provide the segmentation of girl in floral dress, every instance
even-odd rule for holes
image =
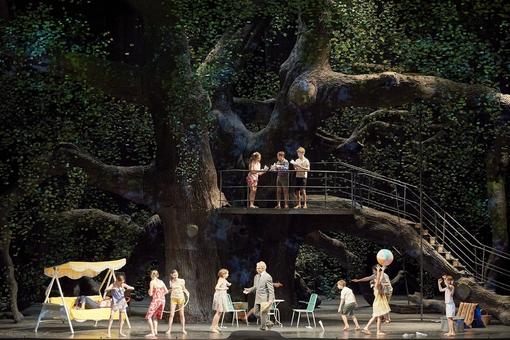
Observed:
[[[250,156],[249,167],[249,172],[246,178],[246,181],[249,188],[249,208],[259,208],[254,205],[257,190],[258,180],[259,175],[263,175],[268,169],[267,165],[261,171],[261,155],[259,152],[255,152]]]
[[[165,295],[169,292],[164,282],[159,279],[159,274],[157,270],[152,270],[150,275],[151,277],[150,287],[147,294],[153,298],[149,306],[149,308],[145,317],[148,321],[150,328],[150,332],[147,336],[156,336],[158,332],[158,319],[162,319],[165,305]]]

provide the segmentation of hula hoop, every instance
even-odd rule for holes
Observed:
[[[189,295],[185,293],[184,296],[185,294],[185,303],[180,307],[173,312],[177,312],[181,310],[182,309],[184,309],[189,302],[190,298],[189,300]],[[163,313],[168,313],[168,314],[172,312],[169,310],[164,310]],[[170,299],[170,305],[171,303],[171,297]]]

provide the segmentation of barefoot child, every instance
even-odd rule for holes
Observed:
[[[249,188],[249,208],[259,208],[254,205],[257,189],[258,179],[259,175],[263,175],[268,168],[266,167],[261,171],[261,155],[259,152],[255,152],[250,156],[249,167],[249,172],[246,178],[247,184]]]
[[[227,292],[228,288],[231,284],[227,280],[229,273],[227,269],[220,269],[218,273],[218,279],[217,283],[215,287],[215,291],[212,308],[215,312],[210,329],[214,333],[219,333],[219,328],[218,324],[222,313],[227,312]]]
[[[297,152],[298,157],[296,160],[292,160],[291,163],[293,164],[296,171],[295,186],[297,201],[297,205],[293,208],[307,208],[307,198],[306,193],[307,175],[310,168],[310,163],[308,159],[304,157],[305,153],[305,149],[302,147],[298,147]],[[303,200],[303,205],[301,205],[301,197]]]
[[[341,314],[342,319],[344,324],[343,330],[345,331],[349,330],[349,326],[347,317],[350,315],[355,325],[355,331],[360,329],[356,316],[354,315],[354,311],[357,306],[356,300],[352,290],[346,286],[346,280],[339,280],[337,283],[337,287],[341,290],[340,303],[338,310]]]
[[[443,275],[442,278],[438,279],[438,288],[440,292],[444,292],[445,298],[446,311],[446,315],[448,322],[448,332],[443,335],[447,336],[454,336],[456,335],[454,327],[455,305],[453,298],[454,292],[454,284],[453,286],[454,281],[452,276]],[[441,286],[444,281],[445,287]]]
[[[362,332],[366,334],[370,334],[369,327],[374,320],[377,320],[377,335],[385,335],[381,329],[381,325],[382,317],[387,314],[391,311],[386,295],[384,294],[384,290],[382,282],[384,275],[385,266],[381,268],[378,264],[376,267],[376,275],[374,287],[373,289],[375,298],[372,306],[373,308],[373,313],[371,318],[363,329]]]
[[[182,328],[182,333],[187,334],[185,327],[185,319],[184,310],[185,298],[185,294],[189,296],[189,293],[185,286],[185,280],[178,277],[179,276],[177,270],[171,270],[171,278],[169,284],[171,294],[170,299],[170,307],[169,326],[166,334],[170,334],[176,309],[178,309],[180,317]]]
[[[123,316],[126,312],[127,306],[127,302],[124,295],[125,290],[134,290],[134,287],[130,286],[125,283],[125,279],[124,275],[120,274],[116,277],[116,281],[109,285],[106,289],[106,291],[111,291],[111,310],[109,322],[108,327],[108,338],[112,337],[111,336],[111,327],[113,322],[113,318],[116,311],[120,312],[119,313],[119,319],[120,323],[119,330],[119,334],[124,337],[127,336],[122,331],[124,321]]]
[[[157,270],[152,270],[150,275],[151,279],[150,286],[147,294],[153,298],[149,306],[149,308],[145,317],[148,321],[150,328],[150,333],[146,336],[157,336],[158,330],[158,319],[162,319],[165,303],[165,295],[169,292],[164,282],[159,279],[159,274]]]
[[[285,152],[280,150],[277,154],[277,161],[271,167],[271,171],[277,171],[277,178],[276,183],[277,187],[276,196],[277,200],[277,204],[274,208],[281,208],[281,199],[280,201],[281,194],[283,194],[284,202],[284,207],[285,209],[289,208],[288,203],[288,198],[289,194],[288,190],[289,182],[289,162],[285,158]]]

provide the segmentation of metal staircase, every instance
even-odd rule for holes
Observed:
[[[328,169],[328,171],[319,172],[325,185],[325,195],[332,195],[350,199],[354,207],[361,208],[365,206],[390,213],[402,219],[416,228],[418,234],[422,229],[422,236],[426,242],[430,243],[443,257],[463,275],[473,277],[478,283],[483,284],[490,289],[499,288],[506,291],[510,291],[510,270],[494,263],[496,259],[504,263],[510,263],[510,255],[480,242],[473,234],[465,229],[458,221],[445,211],[431,198],[426,194],[422,192],[422,214],[423,228],[420,228],[420,201],[419,190],[416,186],[397,180],[342,162],[321,162],[312,164],[312,169]]]

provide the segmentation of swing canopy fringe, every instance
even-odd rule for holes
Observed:
[[[44,268],[44,274],[49,277],[53,278],[56,273],[56,277],[61,278],[65,276],[74,279],[78,279],[84,276],[89,277],[95,277],[105,270],[109,269],[113,270],[117,270],[123,267],[126,263],[126,258],[116,260],[97,262],[88,262],[72,261],[59,265],[51,267]]]

